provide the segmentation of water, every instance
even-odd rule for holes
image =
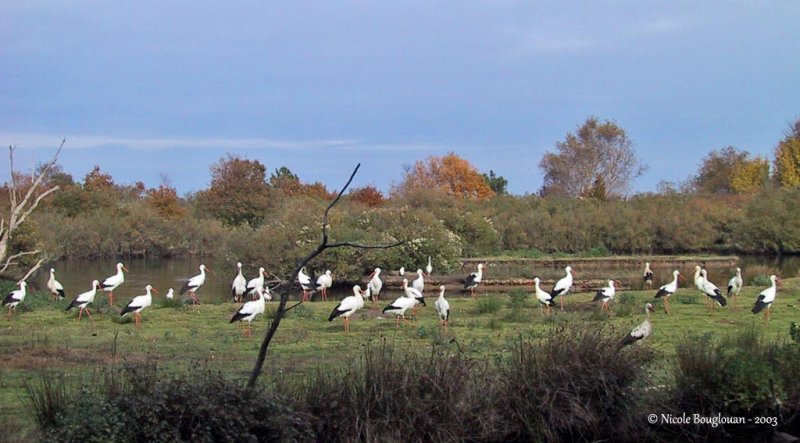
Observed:
[[[150,284],[159,291],[162,298],[170,287],[175,289],[176,294],[187,279],[198,274],[201,262],[212,269],[213,273],[208,273],[205,283],[198,292],[198,298],[203,302],[219,303],[230,301],[230,285],[236,274],[236,267],[207,257],[203,258],[190,257],[165,259],[132,259],[122,260],[130,272],[126,273],[125,283],[115,291],[115,300],[120,304],[125,303],[132,297],[144,294],[145,285]],[[90,289],[92,280],[97,279],[101,281],[115,273],[117,260],[99,259],[95,260],[69,260],[59,261],[43,267],[30,281],[39,289],[45,289],[50,267],[55,267],[57,279],[64,285],[68,298]],[[784,278],[800,276],[800,257],[743,256],[735,265],[727,263],[723,266],[715,266],[712,261],[708,263],[709,279],[722,288],[734,274],[736,265],[743,268],[745,284],[751,284],[753,276],[775,273]],[[575,265],[576,280],[588,279],[595,280],[618,279],[625,287],[642,288],[641,269],[633,266],[606,266],[600,264],[593,266]],[[492,264],[486,268],[485,279],[516,278],[532,278],[537,275],[544,280],[556,280],[563,276],[563,266],[542,266],[536,269],[529,266]],[[655,288],[672,279],[671,269],[663,269],[657,265],[652,268],[656,275]],[[352,294],[349,288],[340,286],[335,288],[330,295],[334,298],[339,298]],[[244,274],[248,280],[257,276],[257,269],[245,265]],[[678,268],[690,282],[692,266]],[[399,290],[393,289],[390,294],[383,294],[381,299],[390,299],[400,295]],[[451,277],[463,277],[467,271],[462,271]],[[495,287],[494,290],[507,290],[507,287]],[[465,269],[471,269],[472,265],[467,265]],[[299,290],[292,294],[297,297]],[[443,278],[439,274],[434,278]]]

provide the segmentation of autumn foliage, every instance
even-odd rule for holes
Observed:
[[[781,141],[776,149],[775,156],[775,173],[777,181],[781,186],[789,188],[800,186],[800,119],[793,124],[791,133]]]
[[[424,191],[430,191],[439,192],[454,197],[472,199],[484,199],[495,195],[483,175],[468,161],[451,152],[443,157],[430,156],[424,161],[418,161],[412,166],[406,169],[402,183],[398,186],[394,187],[392,191],[392,195],[402,195]]]
[[[352,201],[366,205],[370,207],[377,207],[383,205],[385,199],[383,195],[376,187],[370,185],[360,188],[354,189],[349,195]]]
[[[269,188],[266,181],[266,167],[259,161],[239,158],[229,155],[227,159],[223,159],[211,166],[212,178],[211,186],[206,190],[199,192],[197,197],[201,208],[231,227],[246,224],[253,226],[259,225],[264,216],[268,206]]]

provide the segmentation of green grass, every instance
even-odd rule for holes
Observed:
[[[119,321],[117,311],[105,309],[102,304],[93,310],[94,320],[76,321],[77,311],[64,312],[67,301],[51,303],[46,293],[28,295],[14,319],[0,318],[0,419],[16,416],[31,427],[35,419],[13,412],[27,409],[23,385],[25,378],[40,370],[59,370],[89,378],[101,367],[144,361],[156,362],[160,369],[179,370],[199,365],[235,378],[245,378],[250,370],[269,320],[263,316],[253,322],[253,338],[243,338],[239,325],[227,323],[237,306],[230,304],[148,308],[142,313],[142,328],[136,328],[131,320]],[[475,358],[497,360],[509,356],[509,344],[518,339],[543,337],[550,333],[554,325],[573,322],[590,322],[622,335],[644,319],[643,304],[652,301],[653,292],[625,291],[611,305],[611,315],[599,314],[599,303],[591,303],[592,293],[570,294],[565,297],[566,311],[555,309],[553,317],[545,317],[534,299],[520,294],[479,295],[477,299],[450,297],[451,318],[447,335],[442,332],[431,303],[426,307],[418,307],[413,327],[395,325],[395,321],[380,312],[391,297],[387,294],[377,303],[369,303],[351,320],[351,334],[344,334],[341,320],[328,323],[327,318],[336,301],[307,303],[290,311],[273,341],[262,378],[265,383],[278,373],[303,375],[317,369],[347,364],[360,358],[365,342],[387,339],[400,351],[424,349],[433,345],[457,346]],[[800,319],[800,279],[785,279],[773,308],[770,323],[764,326],[761,316],[752,315],[749,310],[760,287],[745,287],[736,303],[710,313],[706,299],[690,288],[681,288],[670,304],[671,315],[665,316],[661,303],[653,303],[658,310],[652,317],[654,332],[644,345],[656,348],[662,366],[670,366],[677,345],[692,337],[709,336],[716,338],[753,325],[764,329],[767,340],[787,339],[792,321]],[[270,302],[267,309],[273,311],[278,303]]]

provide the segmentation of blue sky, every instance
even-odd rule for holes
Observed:
[[[306,181],[321,181],[333,189],[341,185],[357,162],[364,164],[355,185],[374,184],[384,190],[401,178],[404,164],[452,151],[470,160],[482,171],[494,170],[508,179],[512,193],[537,192],[543,181],[538,165],[542,155],[590,116],[612,120],[627,130],[637,153],[651,169],[633,185],[636,191],[654,191],[659,180],[681,180],[695,172],[701,158],[712,149],[730,145],[769,157],[794,120],[800,118],[800,1],[605,1],[577,2],[503,1],[304,1],[282,2],[236,1],[168,1],[107,2],[26,0],[0,3],[0,144],[17,146],[17,164],[22,170],[47,157],[65,136],[67,141],[60,163],[79,180],[96,164],[123,184],[139,180],[156,187],[165,175],[181,193],[201,189],[210,183],[209,165],[229,153],[263,161],[270,170],[286,165]],[[0,181],[8,178],[7,155],[0,155]]]

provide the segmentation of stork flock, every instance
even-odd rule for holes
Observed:
[[[243,335],[252,336],[251,323],[258,315],[265,313],[266,302],[273,299],[265,279],[265,268],[259,268],[258,277],[248,280],[243,276],[242,263],[237,263],[237,273],[231,284],[232,301],[242,304],[230,319],[230,323],[246,324]],[[409,309],[414,313],[418,305],[426,306],[424,295],[426,277],[434,271],[429,257],[424,272],[421,268],[416,271],[416,278],[410,282],[406,277],[402,281],[403,294],[381,310],[383,314],[394,316],[396,324],[414,325],[406,316]],[[350,318],[365,305],[365,300],[378,301],[384,285],[381,279],[381,269],[376,267],[369,277],[364,290],[359,284],[352,287],[353,294],[342,299],[329,314],[328,321],[343,317],[345,333],[350,331]],[[76,296],[66,309],[79,308],[77,320],[81,320],[84,313],[93,320],[90,308],[98,291],[107,293],[109,307],[113,305],[114,290],[124,283],[127,269],[122,263],[117,263],[115,274],[101,280],[93,280],[89,290]],[[564,298],[572,288],[574,272],[571,266],[566,266],[564,276],[555,283],[550,291],[542,290],[540,277],[534,278],[534,295],[541,308],[547,310],[541,315],[551,315],[556,298],[560,298],[560,310],[564,310]],[[298,274],[297,282],[302,290],[302,302],[310,301],[314,293],[319,293],[323,301],[328,300],[328,291],[333,285],[334,277],[328,269],[316,279],[303,268]],[[728,301],[720,288],[710,281],[706,270],[696,265],[693,272],[693,282],[696,288],[707,297],[712,313],[715,306],[726,307]],[[145,286],[145,294],[134,297],[120,311],[121,317],[132,313],[136,327],[141,326],[141,312],[152,304],[152,293],[159,292],[149,284]],[[751,311],[754,315],[764,311],[764,321],[768,322],[780,279],[773,274],[770,278],[771,286],[759,293]],[[210,268],[201,264],[197,275],[186,280],[179,291],[180,296],[186,294],[193,304],[201,304],[196,293],[206,281],[206,272],[211,272]],[[646,320],[635,328],[620,341],[620,347],[642,340],[652,333],[650,313],[655,312],[652,303],[646,303],[645,308]],[[665,314],[670,315],[669,300],[679,289],[679,279],[685,279],[679,270],[673,270],[671,282],[657,288],[654,298],[663,300]],[[596,290],[593,302],[601,302],[600,310],[610,314],[618,282],[608,279],[608,286]],[[437,317],[446,334],[451,312],[450,303],[444,298],[445,286],[438,286],[438,297],[434,304]],[[3,299],[10,320],[17,306],[25,300],[27,283],[21,280],[18,289],[7,294]],[[464,277],[464,290],[474,297],[483,278],[484,264],[478,263],[477,270]],[[728,282],[726,296],[735,302],[743,286],[741,269],[737,267],[735,275]],[[64,299],[66,295],[63,285],[56,279],[55,270],[51,268],[47,286],[53,300]],[[654,281],[654,272],[646,262],[642,277],[645,286],[650,290]],[[174,299],[174,288],[169,288],[165,298]],[[402,267],[398,274],[404,277],[405,271]],[[247,295],[253,299],[246,301]]]

